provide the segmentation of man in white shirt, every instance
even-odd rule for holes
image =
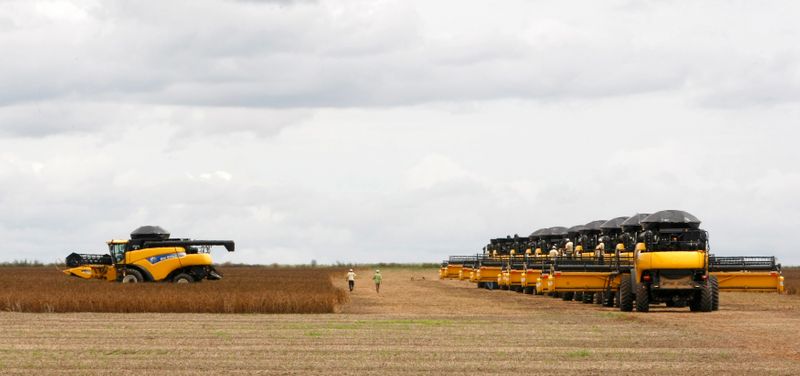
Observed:
[[[347,274],[347,278],[350,292],[352,292],[354,288],[354,283],[356,275],[353,270],[354,269],[349,269],[349,271]]]
[[[566,240],[565,251],[565,253],[567,257],[571,257],[573,256],[574,248],[574,244],[568,237]]]

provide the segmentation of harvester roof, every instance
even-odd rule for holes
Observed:
[[[607,230],[620,229],[623,222],[630,218],[626,216],[621,216],[623,217],[617,217],[607,221],[599,227],[603,230]]]
[[[621,223],[620,227],[625,231],[629,231],[639,229],[641,228],[641,220],[642,220],[650,215],[650,213],[638,213],[633,216],[629,217],[628,219]]]
[[[607,221],[605,220],[598,220],[587,223],[585,226],[584,224],[584,229],[581,230],[581,232],[597,232],[601,231],[601,226]]]
[[[554,237],[560,237],[567,236],[568,234],[568,229],[565,227],[559,226],[555,226],[557,227],[552,227],[548,229],[548,233],[543,236]]]
[[[686,228],[695,229],[699,228],[701,221],[690,213],[678,210],[664,210],[650,215],[642,220],[641,221],[642,226],[647,229],[656,228]]]
[[[569,227],[567,231],[569,235],[573,235],[577,234],[581,231],[585,229],[585,226],[583,225],[576,225],[578,226]]]
[[[157,239],[164,240],[169,239],[170,235],[169,231],[166,230],[159,226],[150,225],[146,225],[138,228],[133,231],[130,235],[132,239]]]
[[[541,228],[531,233],[530,238],[537,238],[548,234],[549,232],[549,228]]]

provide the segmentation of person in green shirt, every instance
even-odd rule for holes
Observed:
[[[373,281],[375,282],[376,290],[377,293],[381,292],[380,291],[380,287],[382,280],[382,275],[380,274],[380,270],[376,270],[376,271],[373,277]]]

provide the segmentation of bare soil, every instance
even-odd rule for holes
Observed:
[[[68,313],[62,314],[0,313],[0,374],[110,374],[163,375],[226,374],[419,374],[612,374],[757,374],[800,375],[800,296],[751,293],[722,293],[720,312],[692,313],[685,309],[656,308],[648,314],[622,313],[613,309],[512,292],[482,290],[467,282],[438,280],[436,270],[385,269],[381,293],[377,295],[371,282],[372,271],[362,270],[349,303],[332,314],[148,314]],[[343,274],[333,284],[346,288]]]

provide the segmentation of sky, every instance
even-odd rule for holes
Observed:
[[[214,260],[246,263],[437,262],[450,255],[477,253],[489,238],[667,209],[683,209],[699,217],[710,234],[712,252],[719,255],[776,255],[783,264],[800,265],[794,234],[800,227],[800,22],[800,3],[793,1],[418,1],[414,0],[256,1],[3,1],[0,9],[0,261],[25,260],[56,262],[72,252],[103,253],[110,238],[124,238],[139,225],[161,225],[177,237],[236,240],[237,252],[216,251]]]

